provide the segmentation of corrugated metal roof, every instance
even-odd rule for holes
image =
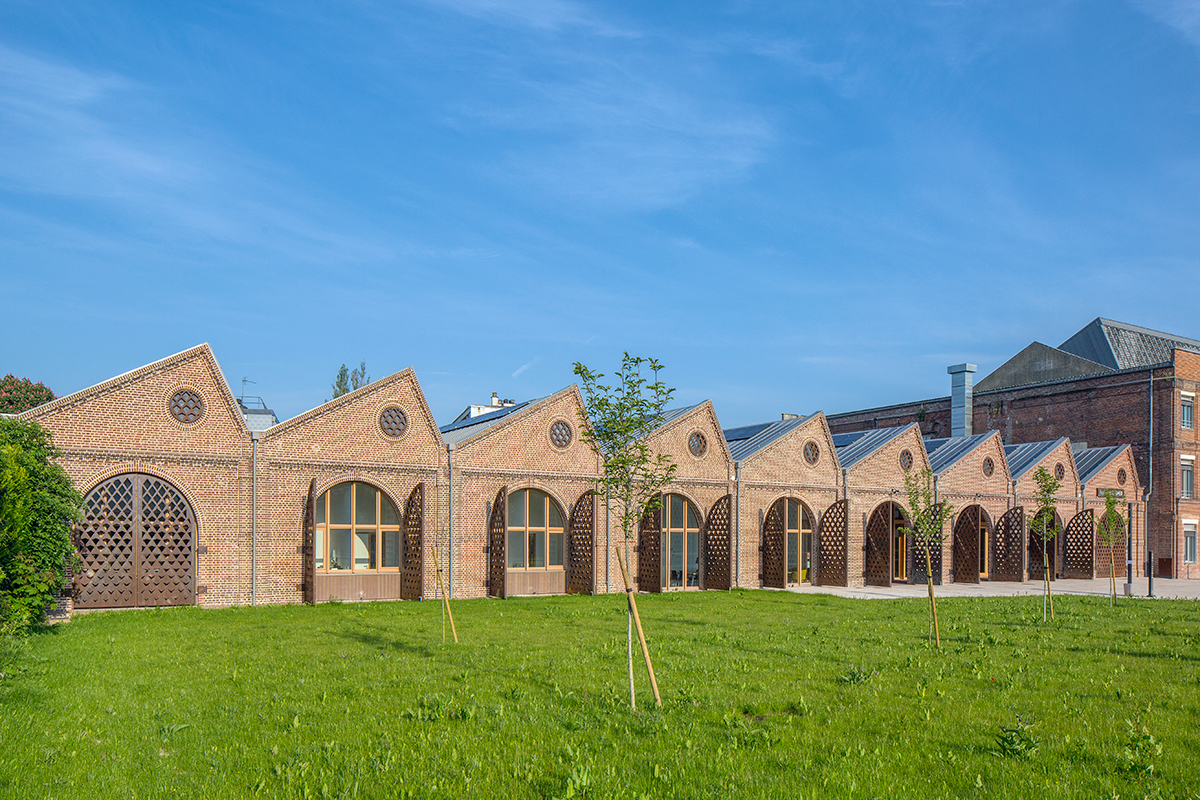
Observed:
[[[1053,441],[1036,442],[1005,446],[1004,450],[1010,473],[1010,479],[1016,480],[1035,467],[1051,451],[1067,439],[1061,438]]]
[[[528,407],[547,398],[537,398],[479,416],[462,420],[439,428],[443,441],[447,444],[457,444],[491,427],[510,415]]]
[[[924,440],[932,472],[938,475],[970,453],[994,434],[989,432],[970,436],[931,440]]]
[[[665,426],[674,420],[697,408],[700,404],[694,404],[689,406],[672,409],[665,409],[660,418],[658,428]]]
[[[1059,349],[1114,369],[1125,369],[1150,366],[1171,362],[1171,348],[1200,352],[1200,341],[1098,317],[1063,343]]]
[[[1078,475],[1081,483],[1086,483],[1100,471],[1129,448],[1128,443],[1116,446],[1089,448],[1074,455]]]
[[[756,453],[806,422],[811,417],[801,417],[781,420],[725,430],[724,434],[732,457],[735,461],[740,461]]]
[[[835,445],[838,462],[841,468],[848,469],[876,451],[910,428],[915,427],[916,422],[909,425],[875,429],[871,430],[836,434],[832,437]]]

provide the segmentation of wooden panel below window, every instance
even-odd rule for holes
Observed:
[[[334,599],[350,602],[376,600],[401,600],[401,573],[361,573],[345,572],[340,574],[320,573],[315,574],[315,602],[327,602]]]
[[[526,595],[566,594],[566,575],[564,570],[548,570],[546,571],[507,571],[507,596]]]

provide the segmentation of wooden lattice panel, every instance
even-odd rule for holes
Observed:
[[[909,544],[908,557],[910,567],[907,574],[910,576],[909,583],[918,584],[927,583],[926,570],[926,557],[924,545],[918,544],[914,535],[910,533],[908,537]],[[940,586],[943,581],[943,563],[941,542],[930,542],[929,562],[933,575],[933,583]]]
[[[74,531],[82,565],[75,577],[76,605],[81,608],[101,608],[192,604],[195,597],[195,570],[194,555],[195,521],[190,507],[179,491],[162,479],[138,474],[123,474],[110,479],[91,491],[85,500],[83,518]]]
[[[765,516],[762,531],[762,582],[764,587],[782,589],[786,587],[785,539],[786,533],[784,524],[787,499],[781,498],[770,507]]]
[[[892,586],[891,537],[891,521],[892,509],[890,503],[883,503],[873,511],[867,524],[865,538],[864,578],[867,585],[878,586]]]
[[[662,592],[662,554],[661,511],[657,509],[643,515],[638,528],[638,568],[637,585],[639,590],[645,592]]]
[[[1125,575],[1126,545],[1126,522],[1123,518],[1117,521],[1118,531],[1115,541],[1111,548],[1103,543],[1102,534],[1108,521],[1108,516],[1106,512],[1101,518],[1097,533],[1094,565],[1096,578],[1111,578],[1114,571],[1119,578]]]
[[[594,550],[595,546],[594,525],[595,494],[591,489],[583,493],[574,504],[570,514],[567,537],[567,592],[573,594],[593,594],[595,573],[594,562]]]
[[[818,534],[818,566],[816,578],[820,585],[833,586],[848,586],[847,554],[849,504],[847,498],[833,503],[821,517]]]
[[[425,485],[423,481],[413,488],[406,502],[403,520],[403,546],[401,566],[401,600],[421,600],[423,595],[424,549],[424,501]]]
[[[997,581],[1023,581],[1024,561],[1023,507],[1017,506],[1006,512],[997,522],[994,531],[993,562],[991,572],[991,579]]]
[[[489,523],[488,570],[488,594],[493,597],[506,598],[507,545],[507,487],[501,487],[496,496],[491,512]]]
[[[314,514],[316,498],[316,482],[315,477],[310,483],[309,489],[304,501],[302,540],[302,594],[303,602],[311,604],[315,603],[315,555]]]
[[[714,503],[705,520],[702,538],[701,588],[712,590],[730,590],[732,542],[731,544],[731,511],[732,497],[727,494]]]
[[[1063,577],[1070,579],[1092,579],[1094,575],[1095,529],[1093,509],[1085,509],[1074,516],[1068,523],[1065,529],[1064,540]]]
[[[81,563],[75,577],[75,606],[82,608],[102,608],[136,606],[136,555],[137,475],[119,475],[98,486],[90,492],[84,502],[82,520],[76,527],[74,536]]]
[[[1030,522],[1028,528],[1028,572],[1030,580],[1043,580],[1045,562],[1043,554],[1043,545],[1048,559],[1051,581],[1057,577],[1057,561],[1059,536],[1057,532],[1047,541],[1040,533],[1038,520],[1044,517],[1049,520],[1048,526],[1052,525],[1057,530],[1057,520],[1052,512],[1041,511]]]
[[[952,558],[953,582],[958,583],[980,583],[980,547],[981,508],[977,505],[971,505],[960,513],[954,527],[952,535]]]

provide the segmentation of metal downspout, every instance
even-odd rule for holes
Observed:
[[[259,436],[259,431],[251,431],[252,451],[252,508],[251,517],[252,521],[251,542],[251,580],[250,584],[251,605],[256,606],[256,523],[257,519],[256,508],[257,447]]]
[[[454,444],[449,442],[446,446],[448,469],[448,488],[447,553],[447,587],[446,591],[448,599],[453,596],[453,543],[454,539],[453,534],[454,507],[453,492],[453,456]]]
[[[1149,504],[1150,498],[1153,493],[1153,448],[1154,418],[1153,395],[1154,388],[1153,379],[1153,365],[1149,370],[1149,398],[1148,409],[1149,413],[1148,476],[1147,489],[1143,498],[1143,515],[1144,519],[1143,532],[1143,548],[1146,559],[1145,564],[1148,578],[1154,567],[1149,561],[1149,529],[1150,513]],[[1132,552],[1129,557],[1132,559]]]
[[[734,461],[735,501],[735,570],[733,586],[740,587],[740,524],[741,520],[740,507],[740,461]]]

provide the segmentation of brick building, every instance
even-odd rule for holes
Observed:
[[[1200,342],[1098,317],[1056,348],[1034,342],[972,386],[973,365],[954,367],[951,396],[828,415],[833,433],[917,423],[925,437],[942,438],[952,432],[956,410],[967,433],[998,431],[1005,445],[1053,441],[1067,437],[1079,456],[1091,449],[1129,444],[1137,486],[1144,503],[1126,486],[1089,487],[1092,494],[1103,488],[1120,489],[1135,513],[1135,536],[1153,551],[1156,575],[1167,577],[1198,578],[1200,571],[1196,563],[1196,519],[1200,517],[1200,502],[1196,498],[1193,467],[1199,446],[1194,417],[1195,394],[1200,383]],[[1145,552],[1135,552],[1135,574],[1143,574]]]

